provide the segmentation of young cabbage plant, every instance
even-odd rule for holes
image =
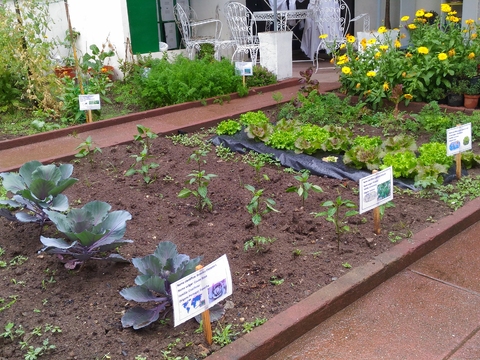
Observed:
[[[77,209],[71,209],[66,215],[58,212],[46,210],[47,215],[56,226],[58,230],[64,234],[68,239],[58,238],[49,238],[42,236],[40,240],[45,247],[40,251],[52,254],[56,254],[60,260],[64,262],[67,269],[73,269],[78,265],[82,264],[87,260],[106,260],[118,262],[129,262],[119,254],[111,254],[107,255],[108,252],[133,241],[122,239],[126,229],[126,221],[131,219],[131,215],[128,211],[121,210],[110,212],[111,206],[107,203],[99,201],[93,201],[86,204],[81,208]],[[70,257],[73,259],[65,259],[65,257]]]
[[[70,177],[73,171],[73,166],[70,164],[62,164],[57,167],[53,164],[47,165],[43,165],[38,161],[30,161],[21,166],[18,172],[0,173],[0,176],[3,180],[3,187],[14,195],[10,200],[1,200],[0,204],[27,211],[20,211],[15,213],[15,217],[18,221],[25,222],[36,222],[43,225],[48,218],[47,210],[64,211],[68,210],[69,206],[68,199],[65,195],[61,194],[64,190],[76,183],[79,180]],[[3,210],[0,215],[13,217],[13,215]]]
[[[157,303],[152,309],[145,309],[141,307],[136,307],[128,309],[121,320],[123,328],[132,327],[135,329],[140,329],[156,321],[159,317],[160,312],[164,311],[166,307],[172,305],[171,284],[180,279],[194,272],[196,267],[201,262],[201,256],[191,260],[188,255],[178,253],[176,245],[168,241],[164,241],[159,243],[154,253],[141,258],[136,258],[132,259],[133,265],[138,269],[140,273],[135,280],[135,286],[121,290],[120,293],[126,300],[140,302],[153,302]]]

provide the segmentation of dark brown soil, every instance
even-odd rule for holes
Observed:
[[[227,307],[225,315],[213,328],[219,330],[232,323],[232,332],[242,336],[243,324],[262,318],[270,318],[346,273],[393,246],[395,237],[404,239],[452,212],[441,201],[399,194],[394,195],[394,207],[386,210],[380,235],[374,235],[371,212],[349,218],[350,231],[342,236],[341,248],[338,252],[333,224],[320,217],[315,219],[311,213],[325,210],[319,205],[338,196],[357,202],[356,182],[311,176],[310,181],[323,189],[324,193],[311,193],[303,207],[298,194],[284,192],[287,187],[298,184],[282,167],[267,166],[260,171],[270,179],[255,180],[255,169],[241,161],[242,155],[236,153],[234,161],[223,161],[211,150],[206,159],[205,172],[216,174],[209,187],[209,196],[214,206],[213,211],[199,212],[195,207],[195,198],[181,199],[176,196],[196,164],[186,163],[194,148],[173,144],[169,139],[159,138],[153,141],[153,160],[161,165],[155,170],[157,180],[146,187],[140,176],[124,177],[124,173],[135,160],[130,156],[141,151],[136,144],[108,148],[95,155],[93,165],[85,159],[74,163],[74,176],[80,181],[65,192],[72,207],[79,207],[93,200],[107,201],[114,210],[127,210],[132,214],[125,237],[135,241],[119,249],[127,259],[151,254],[161,240],[174,241],[180,252],[192,257],[203,256],[202,264],[206,265],[224,254],[228,256],[234,285],[233,295],[223,304]],[[43,336],[0,337],[0,359],[21,359],[29,348],[21,349],[20,340],[36,347],[46,338],[57,347],[42,357],[54,360],[77,359],[112,359],[134,359],[138,354],[150,359],[167,359],[165,351],[173,358],[199,359],[220,348],[215,344],[208,347],[194,319],[174,328],[170,312],[165,324],[158,322],[142,330],[122,329],[120,320],[125,310],[137,304],[126,301],[118,292],[125,287],[133,286],[137,271],[131,264],[114,264],[102,262],[89,262],[80,270],[68,271],[52,255],[40,254],[39,228],[33,224],[13,223],[0,218],[0,247],[6,251],[0,258],[8,264],[0,270],[0,310],[0,333],[9,321],[29,333],[36,327],[42,327]],[[264,251],[244,250],[244,243],[257,233],[245,208],[252,196],[244,187],[245,183],[264,190],[265,195],[274,199],[279,213],[266,214],[259,228],[260,235],[277,239]],[[47,333],[44,328],[48,324],[61,327],[62,333]],[[44,229],[45,236],[60,237],[52,225]],[[23,264],[12,265],[9,261],[18,256],[28,258]],[[285,281],[280,285],[274,285],[269,281],[275,278]],[[4,308],[14,297],[17,301],[9,307]]]

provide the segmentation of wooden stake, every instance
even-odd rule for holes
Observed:
[[[244,74],[243,76],[243,85],[245,88],[246,84],[246,78]]]
[[[206,342],[207,340],[208,345],[212,345],[213,340],[212,337],[212,332],[210,318],[210,313],[208,309],[202,313],[202,317],[203,329],[205,336]],[[203,268],[203,266],[201,265],[197,265],[195,270],[197,271]]]
[[[461,152],[457,153],[455,157],[456,165],[456,176],[457,180],[460,180],[461,176]],[[457,127],[461,125],[457,124]]]
[[[380,211],[379,207],[375,207],[373,210],[374,231],[375,234],[379,235],[381,231],[380,224]],[[377,173],[377,170],[373,170],[372,173],[373,174]]]
[[[67,0],[64,0],[64,2],[66,14],[68,26],[70,38],[70,41],[73,53],[75,63],[75,67],[77,79],[79,84],[80,92],[83,96],[85,94],[83,86],[83,83],[80,69],[79,64],[76,48],[74,41],[73,29],[71,25],[70,15],[69,14],[68,4]],[[86,122],[91,124],[92,120],[92,114],[91,110],[88,110],[86,114]]]

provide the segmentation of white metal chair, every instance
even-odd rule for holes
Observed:
[[[243,55],[249,55],[254,66],[257,61],[257,56],[259,49],[259,40],[257,34],[257,27],[256,20],[252,12],[243,4],[236,2],[230,2],[226,4],[224,12],[228,26],[232,34],[233,39],[235,42],[235,50],[232,56],[232,63],[238,54],[242,54],[242,62],[243,60]]]
[[[215,48],[220,39],[222,27],[222,22],[218,19],[210,19],[198,20],[195,12],[192,8],[188,7],[185,10],[178,2],[174,9],[174,13],[175,21],[179,30],[189,58],[193,60],[195,57],[196,51],[199,51],[202,44],[212,44]],[[198,27],[207,25],[214,26],[215,30],[213,35],[198,35]]]
[[[328,52],[336,50],[341,46],[346,43],[351,25],[358,20],[363,19],[363,31],[367,33],[370,29],[370,14],[364,13],[352,18],[350,9],[344,0],[313,0],[313,15],[316,28],[313,31],[313,33],[324,34],[328,36],[324,39],[315,39],[313,35],[311,45],[318,44],[312,60],[316,65],[318,71],[318,54],[319,50],[324,49]]]

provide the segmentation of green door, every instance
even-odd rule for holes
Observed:
[[[127,9],[131,39],[132,49],[134,54],[155,52],[159,51],[159,33],[157,4],[155,0],[127,0]]]

